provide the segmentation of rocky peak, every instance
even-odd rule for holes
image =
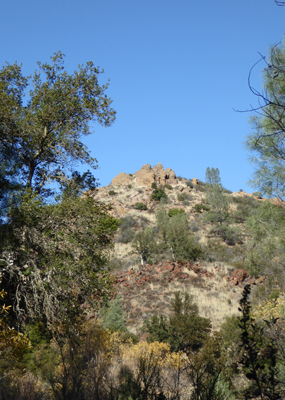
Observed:
[[[168,184],[175,185],[178,183],[177,181],[175,172],[169,168],[164,169],[163,164],[159,163],[153,167],[149,164],[142,165],[142,168],[132,175],[133,174],[120,173],[112,180],[111,185],[116,186],[131,184],[135,183],[138,186],[151,186],[152,183],[163,184]]]

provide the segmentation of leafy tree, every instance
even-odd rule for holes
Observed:
[[[175,296],[171,303],[171,313],[170,317],[154,315],[151,319],[144,322],[144,328],[148,335],[147,340],[150,342],[159,341],[170,344],[172,352],[183,351],[187,353],[199,350],[210,333],[211,328],[211,324],[209,320],[198,315],[198,309],[197,305],[193,303],[192,297],[187,293],[175,292]]]
[[[211,168],[207,167],[205,177],[205,183],[209,185],[221,185],[220,173],[218,168]]]
[[[220,341],[220,338],[217,334],[212,337],[207,338],[203,347],[199,353],[193,353],[189,355],[186,369],[188,378],[193,388],[193,391],[190,400],[216,400],[221,399],[223,394],[221,390],[219,390],[218,385],[219,380],[225,361],[222,353]]]
[[[211,210],[207,213],[206,218],[211,221],[217,223],[221,224],[228,218],[229,214],[229,203],[227,198],[224,192],[224,188],[222,187],[218,168],[214,169],[208,167],[206,171],[206,183],[207,199],[207,203],[211,206]]]
[[[284,201],[285,191],[284,181],[285,173],[284,161],[285,157],[284,141],[285,135],[285,104],[284,100],[285,80],[285,49],[284,42],[280,43],[282,44],[271,47],[268,57],[261,57],[265,64],[263,72],[263,92],[260,92],[250,86],[251,91],[259,98],[259,107],[251,110],[255,113],[250,120],[253,131],[247,138],[245,145],[252,155],[251,160],[256,167],[256,171],[251,182],[252,186],[258,188],[264,195],[279,197]]]
[[[157,224],[162,237],[163,242],[167,247],[169,253],[172,258],[177,261],[193,261],[200,257],[202,253],[202,249],[192,236],[190,236],[189,224],[186,213],[179,213],[170,217],[170,216],[166,214],[165,210],[159,210],[157,214]]]
[[[126,330],[126,314],[123,310],[122,305],[122,301],[121,297],[118,296],[114,299],[106,302],[101,308],[99,312],[100,316],[102,319],[104,328],[113,331],[122,331]]]
[[[135,251],[139,254],[141,261],[142,266],[145,262],[146,262],[150,260],[151,256],[156,252],[157,248],[157,246],[155,234],[153,228],[148,227],[143,231],[136,234],[132,243],[132,246]]]
[[[265,274],[274,278],[278,277],[278,284],[282,285],[282,280],[280,280],[280,275],[283,271],[285,263],[285,244],[284,240],[285,228],[285,216],[283,207],[277,206],[268,202],[262,202],[260,206],[253,211],[246,222],[247,230],[251,237],[248,248],[249,248],[247,259],[247,269],[255,276]]]
[[[2,252],[1,262],[2,278],[2,284],[8,293],[9,299],[8,304],[13,304],[13,310],[21,326],[27,318],[39,319],[49,326],[55,322],[72,319],[74,315],[82,314],[82,307],[89,302],[93,304],[101,297],[108,293],[111,283],[110,277],[105,273],[100,273],[106,262],[113,235],[117,227],[117,220],[107,214],[107,208],[99,204],[92,198],[87,196],[83,198],[63,196],[62,200],[56,204],[46,205],[38,195],[26,196],[23,200],[21,205],[11,212],[10,221],[0,232]]]
[[[9,162],[2,161],[0,167],[0,177],[6,186],[12,185],[11,172],[15,172],[17,177],[17,183],[22,187],[44,195],[51,194],[50,182],[60,182],[64,183],[67,178],[67,171],[72,169],[73,165],[79,162],[85,162],[93,168],[97,168],[97,161],[89,153],[87,148],[80,140],[83,135],[88,135],[92,132],[88,123],[95,120],[105,126],[111,125],[115,118],[115,111],[110,107],[111,101],[105,94],[108,84],[100,86],[98,79],[101,72],[91,61],[79,66],[77,71],[69,75],[64,69],[63,63],[64,55],[58,51],[51,59],[51,64],[38,62],[38,68],[30,78],[22,75],[21,66],[16,63],[12,65],[6,64],[0,72],[0,154],[11,155]],[[24,103],[24,95],[28,94],[27,98]]]

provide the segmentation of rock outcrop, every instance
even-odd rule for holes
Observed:
[[[116,186],[125,185],[134,183],[138,186],[151,186],[151,184],[155,182],[159,185],[164,185],[166,184],[175,185],[178,183],[177,181],[175,172],[169,168],[164,169],[164,168],[160,162],[152,168],[150,164],[146,164],[139,170],[133,175],[131,174],[127,174],[123,172],[119,174],[112,180],[111,185]]]
[[[134,179],[132,175],[121,172],[112,180],[111,185],[116,186],[127,185],[132,183]]]

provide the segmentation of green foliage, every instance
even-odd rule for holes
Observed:
[[[112,244],[112,240],[118,221],[107,213],[108,209],[90,197],[78,198],[63,197],[60,203],[46,205],[39,196],[27,194],[21,205],[10,214],[10,221],[0,230],[1,241],[2,262],[10,267],[5,269],[2,278],[2,284],[9,293],[9,301],[14,304],[18,323],[22,324],[27,317],[40,319],[49,325],[62,319],[68,319],[79,313],[86,302],[90,302],[94,305],[97,296],[106,295],[110,289],[111,281],[106,274],[103,278],[99,273],[108,260],[108,250]],[[91,301],[91,293],[97,293]]]
[[[247,389],[247,395],[255,394],[255,396],[259,396],[262,398],[276,400],[282,398],[281,394],[280,381],[278,376],[279,372],[277,363],[278,359],[278,348],[274,339],[267,335],[263,328],[257,324],[251,316],[251,308],[249,300],[250,289],[250,285],[246,285],[244,289],[239,309],[242,314],[240,318],[241,339],[243,348],[243,355],[241,361],[245,375],[251,381],[251,385]]]
[[[181,350],[187,353],[199,350],[210,333],[211,328],[211,324],[209,320],[198,315],[198,309],[197,305],[193,303],[193,298],[186,293],[175,292],[175,296],[171,303],[171,317],[153,315],[150,320],[144,320],[144,329],[148,334],[147,340],[150,342],[160,341],[159,342],[169,343],[172,351],[179,351]]]
[[[167,197],[167,196],[164,190],[160,186],[160,188],[155,189],[151,195],[151,199],[155,200],[156,201],[160,201],[162,199],[166,199]]]
[[[216,185],[220,186],[221,184],[220,173],[218,168],[211,168],[207,167],[205,176],[206,176],[205,180],[206,184],[212,186],[212,185]]]
[[[82,162],[88,163],[92,168],[97,168],[97,160],[90,156],[86,146],[80,140],[82,136],[91,134],[89,122],[96,121],[105,126],[111,125],[115,118],[115,112],[110,106],[112,101],[104,94],[109,84],[99,86],[99,77],[102,72],[91,61],[78,67],[77,71],[70,75],[65,72],[63,64],[64,56],[61,52],[56,52],[52,58],[51,64],[38,62],[38,68],[31,77],[22,76],[21,66],[16,63],[12,65],[6,64],[0,72],[0,115],[1,125],[6,127],[0,131],[1,142],[0,153],[6,149],[6,155],[10,154],[10,163],[1,160],[1,166],[0,170],[5,172],[2,176],[6,183],[13,184],[9,176],[13,170],[16,174],[16,181],[22,188],[26,188],[43,195],[51,195],[50,183],[63,183],[68,179],[67,170],[72,170],[75,164]],[[24,95],[28,97],[23,101]]]
[[[177,196],[177,200],[182,202],[191,198],[191,195],[187,193],[179,193]]]
[[[183,214],[186,212],[184,211],[186,210],[182,209],[173,208],[168,211],[168,216],[171,217],[172,217],[179,214]]]
[[[107,193],[111,196],[113,196],[117,194],[114,190],[111,190]]]
[[[135,202],[134,208],[138,210],[144,211],[148,209],[146,204],[138,202],[136,204]]]
[[[170,184],[166,184],[165,183],[164,188],[169,190],[173,190],[173,188]]]
[[[159,210],[157,214],[157,225],[163,241],[165,245],[167,250],[172,258],[178,261],[193,261],[202,256],[202,250],[199,244],[195,241],[194,237],[190,235],[189,229],[189,225],[187,217],[185,213],[179,213],[171,217],[168,216],[164,210]]]
[[[192,209],[195,212],[200,213],[204,211],[208,211],[210,210],[210,206],[209,208],[206,204],[200,203],[198,203],[194,205]]]
[[[146,228],[143,232],[139,232],[139,233],[135,235],[132,245],[133,249],[139,254],[141,260],[141,264],[143,264],[148,261],[149,263],[150,261],[152,256],[156,253],[157,249],[157,244],[155,234],[153,228]]]
[[[122,307],[122,298],[118,296],[115,299],[105,302],[102,306],[99,311],[100,316],[103,321],[103,327],[110,330],[111,332],[118,331],[126,331],[126,320],[127,316]]]
[[[223,225],[219,225],[217,226],[211,230],[211,233],[217,235],[223,239],[226,244],[230,245],[234,245],[237,243],[241,244],[242,242],[242,238],[241,231],[237,228],[231,226]]]
[[[127,216],[122,218],[121,217],[119,224],[120,231],[118,236],[115,240],[121,243],[128,243],[132,241],[135,235],[134,228],[137,223],[133,216]]]
[[[158,187],[157,188],[157,183],[153,182],[152,181],[151,188],[153,189],[157,189]]]
[[[271,47],[267,59],[264,58],[265,63],[265,67],[263,71],[263,93],[253,90],[260,100],[259,105],[256,109],[250,121],[253,131],[248,137],[246,143],[246,147],[252,155],[251,160],[256,167],[256,171],[253,178],[250,182],[252,186],[260,190],[264,194],[270,196],[279,197],[284,200],[284,180],[285,176],[284,163],[285,156],[284,149],[285,128],[284,121],[285,112],[284,108],[285,72],[285,48],[284,41],[281,44]]]
[[[204,216],[209,221],[221,224],[226,221],[229,215],[229,205],[228,198],[225,196],[223,187],[222,187],[221,183],[218,169],[210,168],[208,167],[206,171],[206,179],[207,203],[211,206],[211,210]]]
[[[192,189],[194,188],[194,183],[193,185],[192,180],[187,180],[186,183],[186,185]]]
[[[247,267],[250,273],[256,276],[264,274],[279,277],[282,270],[281,266],[285,260],[285,243],[284,239],[285,229],[285,213],[284,208],[275,205],[268,202],[262,202],[259,207],[254,210],[246,222],[248,232],[251,236],[251,239],[249,243],[249,250],[247,260]]]

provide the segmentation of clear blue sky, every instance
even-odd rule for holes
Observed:
[[[247,161],[248,155],[243,147],[243,142],[250,129],[247,120],[251,114],[237,113],[232,109],[244,110],[258,103],[247,87],[248,74],[251,67],[259,58],[258,51],[266,56],[269,46],[277,43],[283,38],[285,27],[285,7],[277,7],[273,0],[205,0],[201,1],[179,0],[24,0],[1,1],[1,23],[0,28],[1,42],[0,63],[20,61],[23,65],[23,72],[28,75],[36,69],[36,61],[46,62],[54,52],[61,50],[66,56],[66,70],[71,73],[81,64],[91,60],[105,70],[102,82],[110,78],[109,95],[117,112],[117,118],[112,128],[95,127],[95,133],[86,140],[92,155],[98,159],[100,169],[94,172],[103,186],[109,184],[114,176],[120,172],[133,173],[146,163],[154,165],[160,162],[184,177],[204,179],[206,167],[219,168],[223,185],[234,192],[240,189],[252,191],[246,184],[253,170]],[[253,81],[256,88],[261,88],[261,66],[256,68]]]

